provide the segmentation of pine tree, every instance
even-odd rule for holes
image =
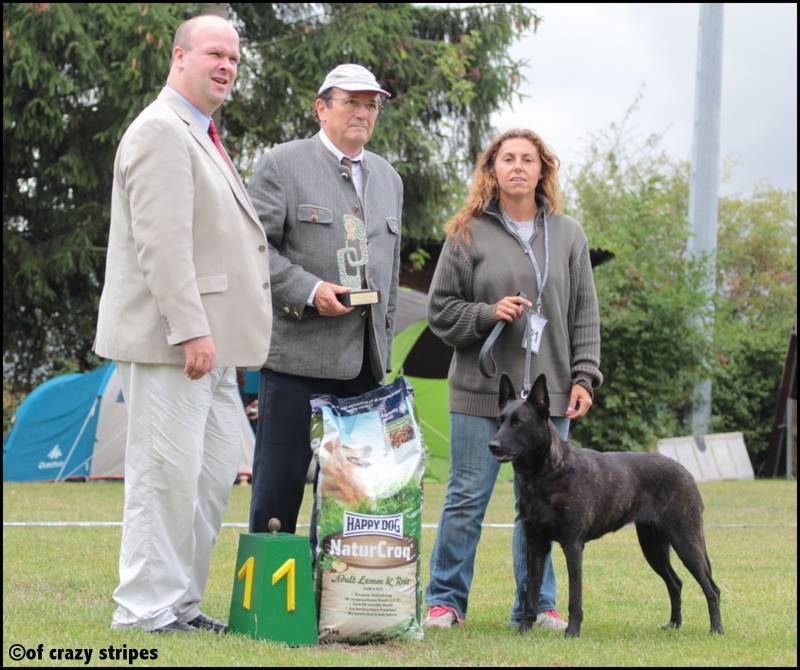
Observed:
[[[3,193],[4,319],[4,382],[23,389],[58,370],[91,368],[99,362],[91,353],[97,306],[104,276],[113,161],[117,143],[128,124],[157,95],[167,76],[174,30],[184,18],[199,12],[197,4],[4,3],[4,189]],[[436,237],[478,151],[491,133],[490,114],[512,98],[519,83],[519,65],[506,55],[512,41],[538,21],[533,11],[521,4],[443,8],[408,4],[232,3],[229,14],[240,32],[243,59],[234,96],[222,109],[224,141],[245,175],[263,150],[279,142],[312,135],[318,129],[310,108],[325,73],[341,62],[356,62],[369,67],[394,96],[381,115],[370,148],[396,164],[405,184],[404,236],[408,239]]]

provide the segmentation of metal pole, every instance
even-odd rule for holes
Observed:
[[[691,257],[706,259],[705,291],[710,304],[715,294],[715,255],[716,249],[720,160],[720,121],[722,65],[723,9],[722,3],[702,3],[700,7],[693,140],[689,201],[689,221],[691,228],[688,250]],[[696,385],[692,419],[692,431],[695,436],[705,435],[709,430],[711,411],[711,380],[702,380]],[[710,340],[713,324],[713,311],[700,325]]]
[[[793,417],[792,406],[793,400],[791,397],[791,392],[787,396],[785,413],[786,437],[786,479],[791,480],[793,479],[793,460],[792,449],[793,427]]]

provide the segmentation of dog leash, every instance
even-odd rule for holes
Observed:
[[[487,378],[491,378],[496,375],[497,369],[492,352],[493,347],[508,322],[502,320],[497,322],[495,326],[481,348],[479,355],[479,369],[482,375]],[[491,363],[493,369],[490,373],[487,368],[487,358]]]
[[[487,378],[491,378],[495,376],[497,372],[496,364],[493,357],[492,352],[495,343],[508,323],[509,322],[500,319],[496,324],[484,343],[479,354],[479,369],[482,375]],[[490,360],[493,368],[493,372],[489,372],[487,368],[487,360]],[[518,291],[516,295],[527,299],[527,295],[522,291]]]
[[[535,272],[538,288],[536,303],[537,314],[542,315],[542,297],[548,276],[549,266],[549,240],[547,214],[545,210],[543,214],[544,244],[545,256],[544,271],[541,272],[535,255],[529,244],[522,239],[522,244]],[[507,321],[499,321],[495,326],[481,349],[479,356],[479,369],[483,376],[490,378],[495,376],[497,371],[494,359],[491,353],[493,346],[507,324]],[[525,364],[523,386],[519,397],[525,400],[528,396],[531,388],[530,375],[531,347],[531,330],[530,315],[526,309],[525,320]],[[501,212],[504,222],[509,231],[514,229],[513,223],[503,210]],[[490,358],[494,372],[489,372],[487,368],[487,362]],[[517,296],[528,297],[521,291],[517,293]]]
[[[492,352],[494,345],[508,323],[508,322],[501,320],[495,326],[481,348],[479,355],[479,370],[484,377],[489,378],[496,376],[497,368]],[[525,361],[523,382],[523,386],[520,392],[520,398],[525,400],[528,396],[531,388],[530,375],[531,347],[531,343],[530,320],[527,315],[528,310],[526,308],[525,325]],[[488,370],[487,362],[491,362],[492,372]],[[527,297],[522,291],[517,293],[518,296]]]

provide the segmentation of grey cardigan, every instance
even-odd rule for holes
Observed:
[[[278,372],[315,378],[351,379],[357,376],[362,365],[365,330],[370,340],[371,366],[376,381],[380,382],[391,364],[391,344],[399,274],[401,221],[403,190],[400,177],[386,160],[365,150],[362,166],[364,178],[364,198],[360,200],[351,179],[344,179],[336,158],[317,136],[285,143],[267,151],[257,164],[248,189],[268,240],[272,290],[273,316],[272,346],[265,367]],[[341,317],[324,317],[305,303],[318,280],[341,284],[338,259],[348,245],[347,217],[356,217],[365,222],[369,258],[363,274],[367,285],[381,292],[380,304],[359,308]]]
[[[493,349],[498,376],[489,380],[480,373],[478,363],[480,349],[496,322],[494,307],[502,298],[523,291],[535,305],[538,292],[536,275],[520,238],[505,225],[496,202],[492,203],[481,216],[471,221],[471,240],[468,245],[461,237],[448,237],[442,249],[429,292],[428,319],[434,333],[455,349],[449,372],[450,411],[476,416],[495,417],[498,410],[499,373],[504,371],[510,375],[518,392],[522,387],[525,357],[524,340],[524,319],[516,319],[505,328]],[[566,215],[548,214],[550,264],[543,300],[542,316],[547,319],[539,351],[531,360],[531,382],[542,372],[547,376],[552,416],[565,415],[573,383],[580,383],[590,388],[601,385],[599,313],[587,239],[579,223]],[[543,213],[548,204],[542,201],[530,243],[542,272],[545,258],[543,224]]]

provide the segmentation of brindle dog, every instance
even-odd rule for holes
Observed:
[[[498,461],[511,461],[520,487],[520,508],[527,545],[527,596],[518,632],[528,631],[536,617],[536,597],[540,590],[545,560],[553,541],[560,543],[565,553],[569,577],[569,619],[566,636],[579,636],[582,620],[582,558],[585,543],[634,522],[639,542],[647,562],[666,584],[671,604],[669,627],[681,626],[681,581],[670,564],[670,545],[700,585],[708,603],[711,633],[723,634],[720,611],[720,592],[713,580],[704,538],[701,495],[690,473],[676,461],[655,453],[602,453],[589,449],[575,449],[562,440],[549,418],[549,398],[544,375],[540,375],[527,399],[519,399],[508,376],[503,374],[500,381],[498,431],[488,446]]]

